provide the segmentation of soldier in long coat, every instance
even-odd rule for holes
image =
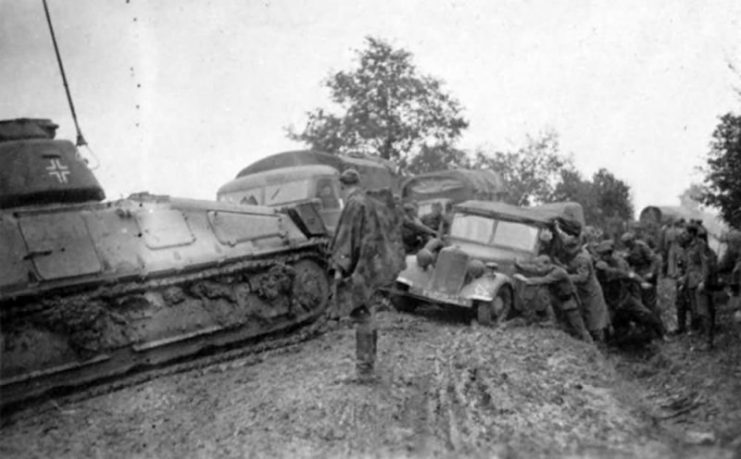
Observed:
[[[359,380],[369,379],[373,376],[376,352],[377,334],[374,317],[374,297],[381,287],[391,285],[404,267],[404,251],[401,235],[403,211],[396,206],[390,192],[373,197],[359,187],[359,174],[353,169],[348,169],[341,174],[340,180],[345,198],[345,206],[341,215],[330,247],[332,265],[335,271],[335,280],[338,284],[335,313],[341,317],[349,315],[356,325],[356,367]]]
[[[707,244],[707,233],[704,228],[694,225],[688,225],[688,232],[692,240],[686,251],[686,272],[682,282],[686,288],[691,310],[695,315],[697,321],[695,325],[699,326],[706,338],[708,347],[712,348],[714,339],[715,323],[715,307],[713,299],[713,292],[717,287],[717,256]]]
[[[609,327],[610,321],[608,309],[604,297],[602,289],[597,279],[592,258],[585,247],[571,245],[564,248],[565,254],[565,266],[571,280],[575,285],[582,309],[585,325],[596,341],[603,342],[605,330]]]

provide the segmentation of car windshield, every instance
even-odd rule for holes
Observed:
[[[223,195],[220,199],[230,202],[235,202],[243,204],[251,204],[273,206],[304,200],[313,197],[309,194],[312,184],[312,180],[305,179],[276,184],[270,184],[265,186],[250,188],[246,188],[238,191]]]
[[[503,221],[476,215],[469,215],[458,213],[453,218],[450,237],[489,245],[493,245],[525,251],[532,251],[536,245],[539,229],[534,226],[522,223]]]
[[[537,241],[539,228],[527,224],[504,221],[499,221],[496,227],[494,238],[492,244],[516,249],[526,251],[530,251],[534,249]]]
[[[457,213],[454,216],[451,227],[450,237],[476,242],[483,244],[488,244],[491,242],[496,221],[492,219],[480,216]]]

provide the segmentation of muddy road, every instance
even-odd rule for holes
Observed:
[[[552,328],[512,325],[502,329],[482,328],[432,307],[413,315],[387,311],[379,313],[379,381],[365,386],[353,381],[353,329],[339,324],[311,341],[250,357],[170,376],[78,402],[58,404],[51,400],[5,426],[0,432],[1,457],[390,457],[733,457],[741,452],[741,422],[739,342],[728,334],[722,335],[718,351],[698,351],[693,337],[677,339],[634,354],[601,352]]]

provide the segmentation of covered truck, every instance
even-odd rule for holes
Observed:
[[[437,171],[418,175],[407,179],[402,183],[401,190],[402,200],[406,202],[412,201],[417,203],[419,216],[423,216],[430,213],[435,202],[442,204],[443,208],[448,208],[452,205],[469,200],[483,200],[500,201],[507,195],[501,176],[494,171],[486,170],[450,169],[452,170]]]
[[[234,179],[221,186],[217,193],[218,200],[240,204],[256,204],[274,207],[281,207],[289,204],[310,201],[316,203],[323,222],[330,232],[336,226],[342,207],[340,192],[339,176],[342,171],[352,168],[358,171],[360,178],[360,185],[367,190],[390,189],[393,193],[398,190],[400,180],[390,162],[366,156],[336,155],[311,150],[301,150],[278,153],[261,159],[241,170]]]

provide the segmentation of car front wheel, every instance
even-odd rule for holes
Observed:
[[[509,286],[506,285],[501,287],[494,299],[490,301],[477,301],[475,304],[477,322],[483,326],[489,326],[493,325],[494,321],[504,314],[511,312],[512,302],[512,292]]]
[[[413,312],[417,307],[419,303],[416,299],[408,296],[404,294],[409,288],[409,286],[401,283],[397,283],[397,292],[393,292],[390,296],[390,300],[395,309],[402,312]]]

